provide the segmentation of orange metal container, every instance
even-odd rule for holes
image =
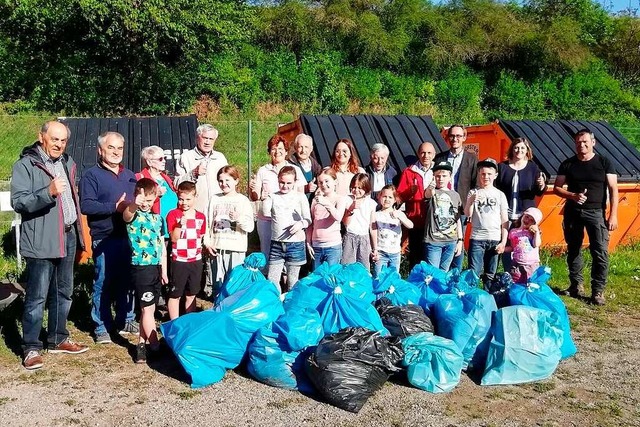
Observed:
[[[618,223],[618,229],[610,234],[609,251],[614,251],[617,245],[627,243],[640,239],[640,182],[618,184],[619,192]],[[467,138],[465,149],[475,152],[480,160],[490,156],[499,162],[505,160],[511,140],[497,122],[488,124],[467,127]],[[551,179],[544,194],[538,198],[538,208],[542,211],[544,216],[541,224],[543,247],[556,251],[562,251],[566,246],[563,235],[562,220],[565,200],[553,193],[553,179]],[[442,134],[446,137],[446,129],[442,129]],[[589,243],[585,232],[585,245]]]

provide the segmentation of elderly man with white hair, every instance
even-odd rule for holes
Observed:
[[[288,159],[289,163],[299,167],[303,174],[307,182],[304,188],[304,191],[310,201],[313,196],[317,188],[315,177],[321,172],[322,167],[312,155],[313,149],[313,140],[311,136],[304,134],[300,134],[296,136],[291,148],[292,152]]]
[[[217,129],[209,124],[202,124],[196,129],[197,137],[197,146],[190,150],[183,152],[176,166],[176,175],[175,182],[176,188],[182,181],[190,181],[196,183],[197,197],[195,207],[200,212],[206,212],[210,198],[221,191],[217,181],[217,174],[220,168],[228,164],[226,157],[220,152],[214,150],[214,146],[219,134]]]
[[[388,147],[384,144],[380,143],[375,143],[370,150],[370,163],[366,166],[365,170],[369,177],[372,189],[371,195],[374,200],[377,200],[377,193],[386,185],[397,184],[397,171],[390,165],[388,165],[389,154],[390,152]]]

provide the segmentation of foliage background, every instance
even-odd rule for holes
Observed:
[[[543,118],[604,119],[618,126],[637,127],[640,115],[640,20],[633,9],[614,15],[593,0],[527,0],[523,2],[487,0],[454,0],[442,3],[423,0],[263,0],[249,2],[229,0],[0,0],[0,111],[7,113],[53,112],[63,115],[170,114],[196,111],[200,116],[258,118],[275,117],[282,113],[356,113],[360,112],[430,114],[440,123],[480,123],[495,119]]]

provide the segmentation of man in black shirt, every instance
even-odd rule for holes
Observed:
[[[591,303],[598,305],[605,305],[604,293],[608,272],[608,252],[609,232],[615,230],[618,225],[617,217],[618,199],[617,175],[614,167],[608,159],[594,152],[595,136],[587,129],[581,129],[574,136],[577,155],[566,160],[560,165],[554,185],[554,193],[566,199],[563,224],[564,236],[567,246],[567,260],[569,272],[570,287],[562,293],[574,297],[584,297],[583,271],[583,261],[581,251],[585,228],[589,237],[589,248],[592,258],[591,278],[592,290]],[[607,195],[610,209],[606,218]]]

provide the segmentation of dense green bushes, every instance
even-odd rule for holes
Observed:
[[[433,114],[439,122],[483,122],[496,118],[567,118],[606,119],[619,124],[636,124],[640,115],[640,50],[628,48],[640,43],[640,22],[635,16],[612,16],[593,0],[530,0],[520,3],[489,0],[455,0],[438,5],[422,0],[290,0],[261,2],[236,0],[157,0],[153,2],[123,0],[0,0],[0,100],[6,112],[41,110],[77,114],[154,114],[190,111],[198,98],[216,101],[220,111],[253,115],[266,103],[296,106],[297,110],[312,113],[363,112]]]

